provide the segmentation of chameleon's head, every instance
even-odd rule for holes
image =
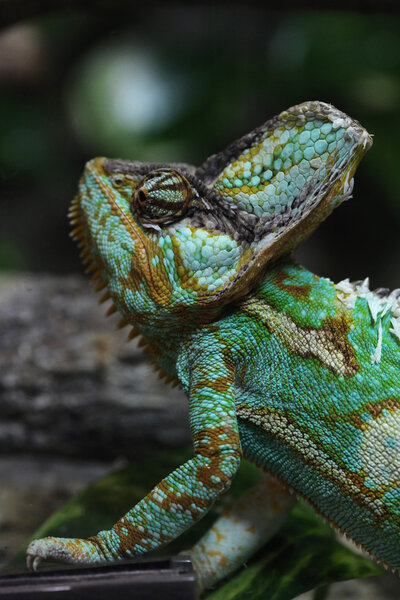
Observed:
[[[71,210],[74,232],[83,248],[83,254],[107,285],[114,301],[123,314],[141,316],[183,311],[196,307],[222,306],[247,293],[255,285],[269,263],[290,252],[343,200],[351,194],[353,174],[361,158],[371,144],[371,136],[356,122],[326,103],[308,102],[289,109],[230,146],[226,151],[213,156],[199,169],[186,165],[155,165],[96,157],[87,164],[80,183],[80,188]]]

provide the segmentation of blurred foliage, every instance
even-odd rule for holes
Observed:
[[[398,140],[400,136],[400,44],[398,16],[325,11],[281,12],[252,8],[181,7],[138,11],[135,19],[103,9],[94,14],[74,12],[43,18],[26,27],[34,29],[42,63],[36,74],[11,80],[1,76],[1,51],[0,56],[0,173],[3,189],[0,202],[0,267],[65,272],[80,269],[74,247],[68,238],[67,210],[85,160],[97,154],[147,161],[188,161],[196,164],[288,106],[309,99],[327,100],[357,119],[374,135],[374,145],[359,168],[354,193],[355,199],[334,213],[299,253],[300,260],[315,271],[338,279],[347,276],[357,279],[371,273],[373,286],[396,285],[396,265],[400,257],[399,237],[400,213],[400,179],[397,173]]]
[[[323,592],[328,584],[347,579],[371,577],[384,574],[382,570],[368,559],[355,554],[338,542],[332,529],[314,514],[313,510],[302,503],[297,504],[280,531],[241,569],[228,581],[223,582],[219,588],[204,595],[211,600],[240,600],[246,597],[256,600],[288,600],[314,587]],[[192,452],[188,449],[164,452],[143,461],[138,465],[131,465],[94,483],[77,495],[49,518],[34,535],[33,539],[51,535],[62,537],[88,537],[101,529],[108,528],[147,494],[150,489],[177,466],[190,458]],[[188,549],[203,535],[226,506],[234,499],[239,497],[257,482],[259,475],[258,469],[248,461],[243,461],[230,489],[202,520],[157,554],[173,555]],[[22,551],[10,567],[23,568],[26,553]]]

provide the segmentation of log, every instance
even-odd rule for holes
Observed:
[[[175,447],[190,442],[187,412],[187,401],[182,391],[160,382],[148,363],[148,358],[136,344],[135,340],[127,342],[128,328],[117,330],[118,315],[104,319],[106,305],[99,305],[86,280],[79,276],[52,276],[27,274],[23,275],[1,275],[0,281],[0,455],[30,452],[71,457],[82,457],[108,460],[123,456],[132,458],[156,448]]]

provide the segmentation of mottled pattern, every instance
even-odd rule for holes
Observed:
[[[314,112],[312,106],[302,106],[284,112],[275,122],[274,128],[260,132],[253,144],[248,148],[220,174],[214,185],[220,194],[230,196],[237,206],[259,217],[275,214],[290,209],[295,213],[300,209],[295,201],[306,184],[313,182],[311,186],[318,186],[332,169],[341,169],[356,143],[357,127],[348,117],[333,115],[330,110]],[[351,192],[352,186],[348,178],[344,191],[347,194]],[[365,143],[369,143],[366,134]]]
[[[190,552],[191,559],[197,574],[199,590],[209,587],[211,581],[216,581],[220,579],[222,574],[233,571],[239,567],[256,552],[264,542],[277,532],[297,499],[274,478],[262,471],[259,483],[246,494],[227,508],[224,512]]]
[[[286,490],[302,496],[340,530],[367,549],[373,557],[400,571],[400,291],[370,291],[368,281],[332,283],[291,262],[290,253],[342,201],[350,197],[354,171],[372,141],[366,131],[355,121],[326,103],[308,102],[285,111],[208,160],[198,169],[186,164],[164,165],[95,158],[87,164],[71,209],[72,230],[97,290],[107,288],[102,298],[113,300],[108,312],[120,310],[122,326],[129,323],[154,364],[169,381],[180,382],[189,400],[194,457],[163,479],[111,529],[84,540],[50,538],[34,541],[28,548],[28,564],[35,566],[43,559],[85,563],[139,556],[171,541],[200,518],[229,486],[243,454],[269,473],[249,495],[226,512],[191,552],[201,588],[209,587],[235,569],[272,535],[293,503]]]

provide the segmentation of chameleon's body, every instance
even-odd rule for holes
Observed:
[[[153,360],[169,379],[178,379],[189,398],[195,457],[171,473],[111,529],[86,540],[47,538],[32,543],[28,549],[29,562],[35,565],[42,559],[82,563],[143,555],[173,539],[202,516],[229,486],[243,454],[278,479],[266,476],[243,503],[224,515],[191,553],[203,587],[211,585],[246,559],[276,528],[292,504],[287,487],[305,498],[337,527],[390,567],[400,570],[400,308],[397,292],[369,292],[367,282],[334,284],[294,264],[289,254],[337,205],[351,194],[353,173],[372,140],[359,124],[327,104],[310,102],[288,110],[207,161],[199,170],[187,165],[153,165],[97,158],[87,164],[71,214],[83,255],[114,304],[143,340]]]

